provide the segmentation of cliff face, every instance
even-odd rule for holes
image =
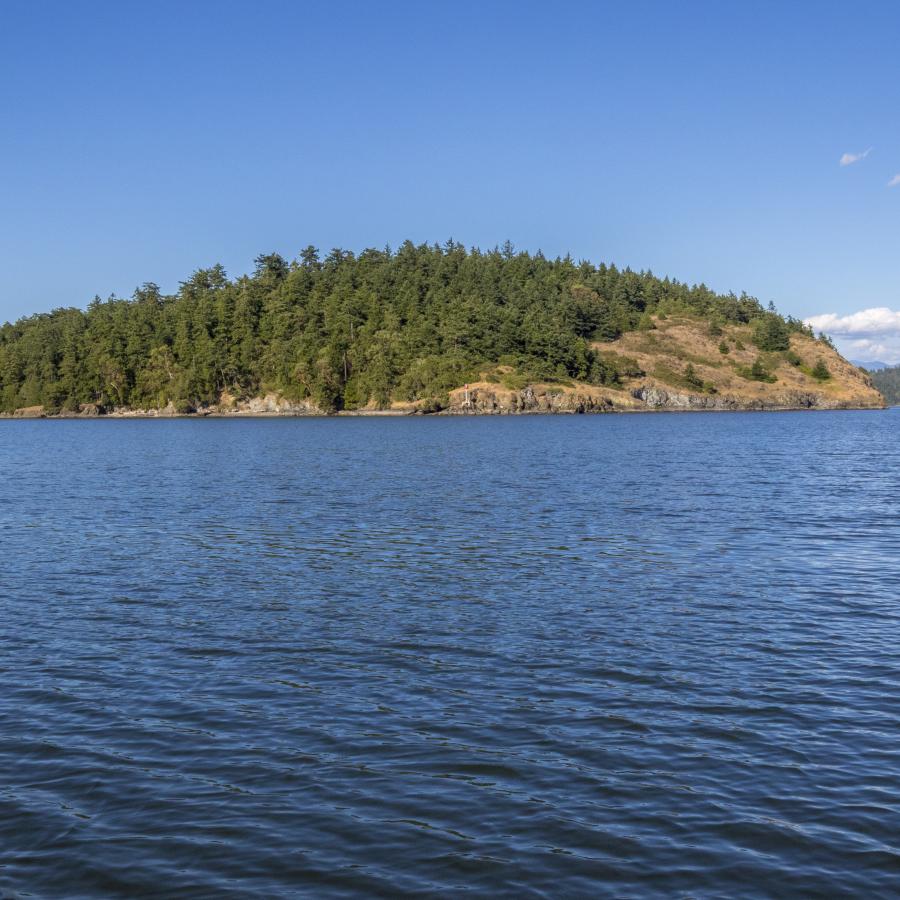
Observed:
[[[724,411],[759,410],[883,408],[885,404],[880,395],[851,398],[836,398],[817,391],[769,390],[763,396],[751,398],[727,394],[699,394],[669,389],[656,385],[645,384],[628,391],[618,392],[582,384],[562,387],[554,384],[530,385],[521,391],[509,391],[491,384],[480,383],[469,386],[467,405],[464,391],[460,389],[451,392],[451,403],[440,413],[450,415],[480,414],[578,413],[713,410]]]
[[[832,348],[803,334],[791,334],[789,351],[762,353],[753,344],[750,327],[726,326],[711,330],[708,323],[688,318],[653,319],[654,329],[627,333],[614,342],[594,344],[606,360],[628,373],[615,388],[572,382],[533,384],[516,390],[504,385],[502,374],[450,392],[448,414],[563,413],[652,410],[733,410],[883,408],[884,400],[866,373],[847,362]]]

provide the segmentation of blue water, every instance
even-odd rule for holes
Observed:
[[[0,894],[4,897],[441,897],[464,892],[477,897],[896,897],[900,892],[900,411],[875,412],[643,415],[594,417],[0,422]]]

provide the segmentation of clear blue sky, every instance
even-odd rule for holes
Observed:
[[[449,238],[488,247],[509,238],[517,247],[614,262],[728,290],[746,290],[797,316],[900,306],[900,189],[886,186],[900,170],[900,3],[508,3],[52,2],[4,0],[0,42],[0,321],[62,305],[85,305],[95,294],[128,296],[139,282],[151,280],[170,291],[195,268],[221,261],[232,275],[249,269],[256,254],[274,249],[292,258],[307,243],[354,249]],[[872,149],[854,165],[839,166],[840,156]]]

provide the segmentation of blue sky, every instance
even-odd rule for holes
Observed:
[[[149,279],[172,291],[194,269],[221,261],[232,275],[248,270],[257,253],[276,250],[292,258],[305,244],[353,249],[450,238],[488,247],[508,239],[521,248],[615,262],[724,290],[747,291],[798,317],[825,315],[846,351],[900,353],[900,188],[887,185],[900,171],[900,75],[896,50],[900,5],[891,3],[468,3],[129,3],[4,1],[0,53],[0,320],[132,290]],[[872,148],[866,157],[842,167],[840,157]]]

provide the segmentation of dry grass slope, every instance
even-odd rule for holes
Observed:
[[[469,387],[467,407],[463,388],[451,391],[449,412],[582,412],[653,409],[723,409],[858,408],[882,408],[885,403],[866,373],[847,362],[832,348],[803,334],[791,334],[790,351],[763,353],[753,344],[751,327],[727,325],[712,329],[706,320],[684,317],[654,318],[652,330],[630,332],[611,342],[593,345],[609,360],[631,360],[644,375],[624,379],[618,389],[578,383],[517,385],[492,373]]]

